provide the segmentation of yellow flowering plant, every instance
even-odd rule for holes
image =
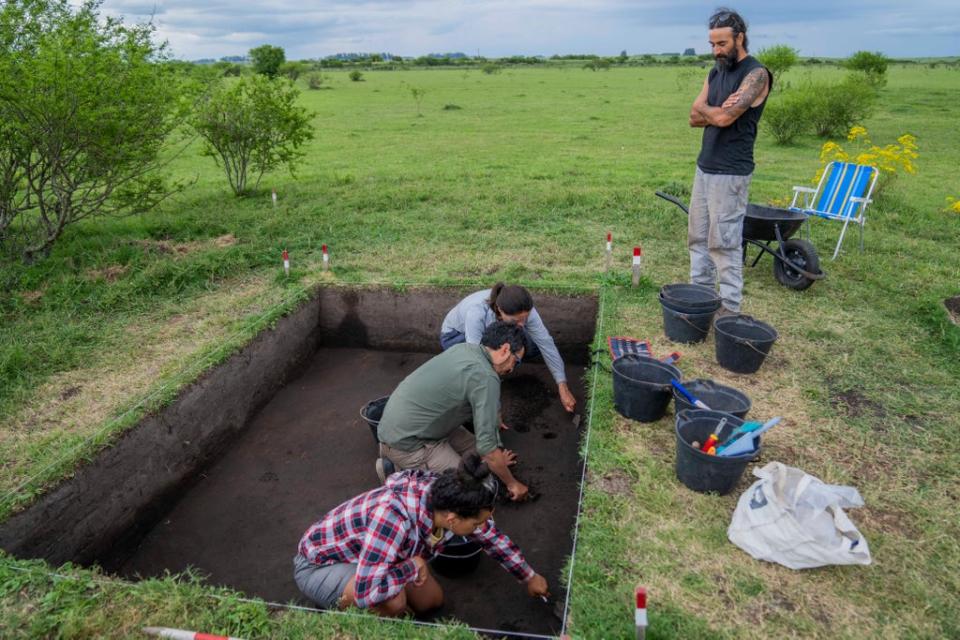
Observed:
[[[856,124],[848,131],[847,142],[854,143],[854,148],[849,151],[845,149],[837,142],[829,141],[823,144],[819,157],[821,166],[812,181],[815,185],[819,182],[828,164],[833,161],[850,162],[862,165],[876,167],[879,171],[879,178],[875,193],[879,192],[885,184],[901,173],[914,174],[918,171],[915,162],[919,157],[919,147],[914,135],[904,134],[897,138],[896,144],[888,144],[882,147],[872,143],[866,128]]]
[[[960,199],[955,198],[951,197],[946,198],[948,204],[945,210],[949,212],[960,214]]]

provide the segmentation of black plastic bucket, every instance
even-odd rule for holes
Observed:
[[[681,412],[676,418],[676,473],[678,480],[690,489],[700,492],[714,492],[724,496],[734,490],[748,464],[760,454],[760,446],[753,453],[736,456],[725,456],[709,455],[692,446],[692,442],[704,443],[715,430],[721,419],[726,418],[727,424],[720,435],[721,439],[737,427],[743,424],[743,420],[731,414],[717,411],[695,410]]]
[[[739,390],[720,384],[708,379],[696,379],[683,382],[684,387],[696,398],[702,401],[713,410],[727,412],[744,420],[753,403],[748,396]],[[691,404],[674,388],[675,414],[679,415],[683,411],[697,408]]]
[[[625,417],[642,422],[654,422],[664,416],[671,397],[672,388],[670,379],[681,379],[682,374],[675,366],[661,362],[653,357],[634,354],[627,354],[613,361],[613,383],[615,409]]]
[[[736,373],[754,373],[759,369],[778,336],[777,331],[771,326],[748,315],[718,317],[714,322],[716,353],[717,362],[725,368]]]
[[[665,335],[670,341],[680,343],[698,343],[706,340],[715,313],[715,309],[705,313],[683,313],[670,308],[661,300]]]
[[[471,573],[477,568],[483,553],[482,547],[478,543],[461,536],[453,536],[445,545],[442,551],[435,554],[431,560],[431,568],[441,575],[450,578],[456,578]]]
[[[662,305],[676,311],[683,313],[703,313],[715,311],[720,307],[721,302],[718,294],[713,288],[702,285],[682,283],[665,285],[660,288],[659,299]]]
[[[386,404],[390,396],[384,396],[366,404],[360,411],[361,418],[367,423],[372,433],[374,441],[379,445],[379,441],[377,433],[378,426],[381,419]]]

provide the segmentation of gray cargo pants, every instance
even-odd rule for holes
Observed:
[[[742,228],[748,201],[748,190],[752,175],[747,176],[704,173],[698,166],[695,175],[689,210],[688,229],[688,246],[690,254],[690,282],[715,288],[719,277],[719,293],[724,307],[735,312],[740,312],[743,285]]]

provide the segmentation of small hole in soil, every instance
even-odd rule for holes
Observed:
[[[557,436],[557,434],[553,432],[545,432],[542,437],[549,440],[551,439],[555,439]]]

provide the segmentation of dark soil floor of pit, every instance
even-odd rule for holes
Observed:
[[[376,450],[369,428],[359,417],[359,409],[368,401],[387,394],[431,354],[324,348],[318,351],[308,370],[278,393],[231,448],[203,474],[132,552],[104,561],[104,567],[129,577],[158,575],[193,567],[209,577],[209,583],[228,586],[271,601],[305,603],[292,578],[292,561],[300,537],[312,522],[346,499],[379,485],[374,466]],[[517,452],[520,462],[514,473],[541,496],[531,503],[500,505],[494,515],[499,527],[516,541],[536,570],[547,578],[555,598],[563,595],[559,585],[563,563],[571,551],[580,475],[579,432],[560,405],[550,373],[543,364],[526,363],[503,382],[504,420],[512,429],[503,433],[504,446]],[[448,602],[431,619],[454,617],[474,627],[551,635],[561,628],[552,606],[527,596],[525,588],[486,556],[477,570],[467,577],[448,579],[438,575]],[[582,368],[568,367],[567,375],[582,411]]]

